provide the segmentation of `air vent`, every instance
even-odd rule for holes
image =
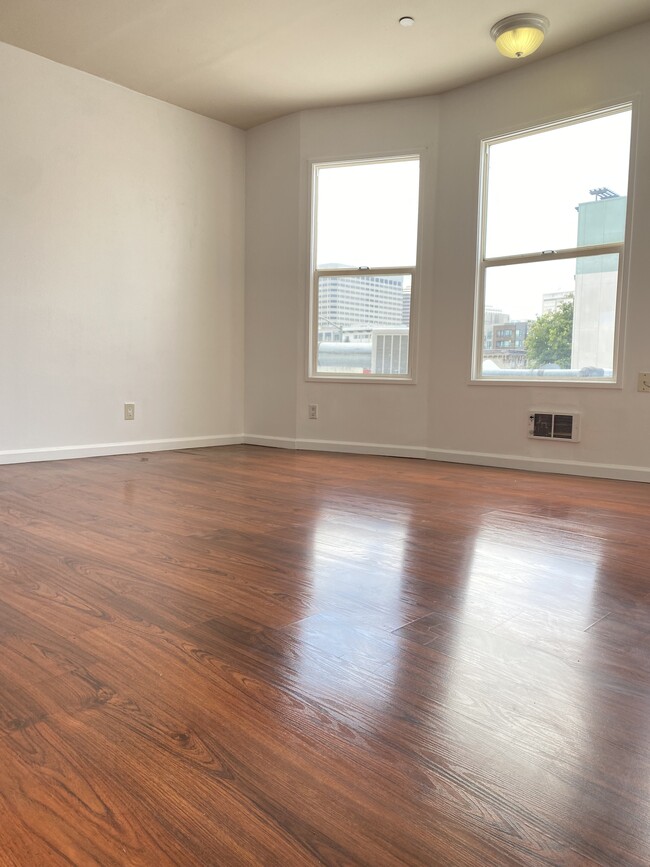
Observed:
[[[550,440],[576,442],[580,440],[580,414],[561,412],[545,412],[531,411],[529,416],[528,435],[531,438]]]

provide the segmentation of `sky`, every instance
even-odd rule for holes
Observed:
[[[577,204],[593,199],[588,190],[605,186],[622,196],[627,194],[631,112],[623,111],[489,145],[489,175],[487,257],[575,247],[577,237]],[[319,168],[318,178],[317,267],[335,263],[356,267],[413,266],[416,262],[419,171],[418,159]],[[486,304],[504,310],[514,319],[530,319],[541,313],[541,294],[574,288],[575,259],[487,270]]]
[[[318,203],[317,266],[336,263],[356,267],[414,266],[416,261],[419,179],[419,160],[389,161],[319,169],[318,190]]]

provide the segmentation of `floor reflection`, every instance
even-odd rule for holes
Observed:
[[[511,795],[539,792],[554,809],[573,815],[579,810],[580,790],[575,787],[574,771],[592,765],[598,748],[589,736],[595,698],[593,681],[574,659],[584,655],[593,639],[590,629],[606,614],[596,603],[602,540],[577,535],[542,518],[496,512],[487,514],[476,537],[461,610],[444,635],[430,645],[450,658],[442,718],[449,742],[458,761],[470,762],[486,783],[496,783],[495,772],[508,779]]]
[[[547,657],[568,642],[576,651],[589,641],[588,628],[606,613],[593,606],[601,556],[601,540],[581,538],[579,546],[571,531],[561,531],[551,522],[531,516],[495,512],[486,515],[476,537],[461,610],[450,635],[445,638],[444,649],[457,662],[447,697],[447,707],[455,710],[464,681],[490,685],[492,702],[505,701],[510,710],[529,714],[535,692],[546,687],[545,707],[551,718],[556,712],[565,716],[572,695],[583,701],[580,670],[562,663],[562,654]],[[512,692],[512,683],[526,684],[517,700]],[[531,676],[530,665],[540,668],[537,678]]]
[[[393,506],[387,516],[378,517],[371,513],[377,510],[374,502],[366,515],[351,512],[331,506],[321,508],[314,530],[312,541],[312,557],[310,573],[314,603],[318,606],[327,606],[348,600],[375,608],[391,609],[399,602],[403,572],[405,545],[408,532],[410,512]]]
[[[320,511],[312,536],[312,554],[308,576],[311,588],[311,604],[317,613],[295,624],[291,631],[299,642],[362,671],[371,671],[386,664],[392,665],[400,642],[391,631],[419,613],[403,596],[404,562],[411,512],[392,504],[383,516],[377,517],[376,503],[369,503],[367,516],[361,508],[353,514],[341,507],[325,506]],[[310,667],[309,676],[314,677]]]

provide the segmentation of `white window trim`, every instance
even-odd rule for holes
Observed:
[[[386,383],[411,385],[416,383],[415,369],[416,349],[416,323],[418,306],[422,219],[422,190],[423,178],[421,153],[413,151],[406,153],[388,154],[350,159],[314,161],[311,165],[311,187],[309,307],[308,364],[306,381],[344,383]],[[318,197],[317,173],[322,168],[399,162],[419,160],[418,221],[416,244],[416,265],[403,266],[320,269],[316,267]],[[335,276],[388,276],[393,275],[411,275],[411,291],[409,321],[409,335],[408,374],[347,374],[339,372],[330,374],[317,371],[318,336],[318,280],[324,277]]]
[[[540,385],[557,387],[622,388],[622,354],[624,323],[624,301],[626,265],[631,231],[634,149],[636,112],[633,101],[626,102],[502,135],[492,136],[481,141],[481,162],[476,279],[471,375],[470,384],[521,386]],[[625,240],[617,243],[567,248],[496,257],[486,257],[488,184],[489,180],[489,149],[491,145],[519,139],[534,134],[624,112],[631,111],[631,131],[625,235]],[[484,329],[485,277],[488,268],[514,264],[524,264],[568,258],[579,258],[616,253],[619,257],[617,281],[616,318],[613,353],[613,378],[572,378],[556,376],[528,377],[489,376],[482,372]]]

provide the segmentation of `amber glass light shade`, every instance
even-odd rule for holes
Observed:
[[[549,25],[548,19],[543,16],[531,13],[510,16],[496,23],[491,30],[491,34],[496,43],[497,48],[502,55],[511,58],[523,58],[535,52],[542,43]]]

